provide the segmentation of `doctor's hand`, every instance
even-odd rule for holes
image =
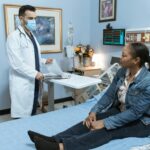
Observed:
[[[52,63],[53,61],[53,59],[49,58],[46,60],[46,64]]]
[[[88,127],[86,128],[91,128],[91,126],[92,122],[96,121],[96,113],[92,112],[88,114],[90,115],[83,121],[83,125],[86,125]]]
[[[38,80],[42,80],[44,77],[42,73],[40,72],[38,72],[36,76],[37,81]]]

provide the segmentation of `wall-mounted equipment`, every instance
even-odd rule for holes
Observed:
[[[116,45],[121,46],[125,45],[125,29],[104,29],[103,32],[103,45]]]
[[[126,44],[132,42],[142,42],[149,46],[150,46],[150,27],[145,27],[147,28],[139,28],[127,29],[126,32]]]

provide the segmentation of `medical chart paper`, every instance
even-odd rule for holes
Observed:
[[[71,75],[64,72],[62,70],[55,59],[53,59],[53,62],[49,64],[46,65],[46,67],[48,71],[48,73],[43,74],[44,76],[44,80],[51,79],[67,79],[71,77]]]
[[[62,75],[63,73],[62,69],[60,67],[55,59],[53,59],[53,62],[49,64],[46,64],[46,67],[48,71],[48,73],[52,75],[52,74],[57,75]]]

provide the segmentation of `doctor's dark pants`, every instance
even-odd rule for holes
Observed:
[[[97,130],[91,131],[85,126],[84,126],[82,122],[81,122],[74,126],[70,128],[65,131],[58,134],[54,136],[55,140],[59,142],[64,144],[64,149],[67,150],[88,150],[102,145],[107,143],[112,140],[116,139],[120,139],[128,137],[148,137],[146,136],[150,135],[150,125],[145,125],[139,120],[138,120],[116,129],[110,130],[105,129],[105,128]],[[97,117],[98,120],[103,119],[111,115],[114,115],[120,112],[119,110],[115,108],[111,108],[111,109],[104,113],[98,114]]]
[[[34,48],[35,63],[35,69],[38,71],[40,71],[40,63],[38,49],[36,42],[33,35],[31,33],[30,36],[27,32],[27,34],[33,44]],[[33,107],[31,115],[35,115],[36,113],[37,106],[38,102],[39,88],[39,82],[36,78],[35,80],[35,84],[34,97]]]
[[[39,81],[35,79],[35,83],[34,96],[34,100],[33,105],[32,114],[30,115],[35,115],[36,113],[37,108],[38,104],[39,88]]]

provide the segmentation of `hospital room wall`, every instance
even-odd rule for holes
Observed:
[[[98,62],[101,66],[102,67],[106,68],[109,66],[110,58],[113,56],[119,57],[121,54],[121,52],[122,46],[104,46],[102,41],[103,39],[102,34],[103,36],[103,29],[107,27],[105,26],[109,23],[111,23],[112,27],[115,28],[127,28],[125,29],[132,28],[137,28],[150,27],[150,1],[148,0],[117,0],[117,8],[116,21],[99,23],[98,20],[98,18],[99,0],[92,0],[91,3],[91,10],[95,10],[93,11],[91,11],[91,23],[92,21],[90,34],[91,36],[91,44],[95,49],[98,54],[99,58],[100,61]]]
[[[4,17],[3,4],[15,4],[20,5],[29,4],[35,6],[41,7],[60,8],[63,10],[62,21],[62,28],[63,34],[62,38],[63,42],[63,47],[65,46],[65,42],[67,37],[67,31],[69,22],[72,22],[74,29],[74,44],[82,43],[87,44],[90,42],[89,34],[90,34],[90,0],[39,0],[34,1],[28,0],[25,1],[21,0],[1,0],[0,3],[0,33],[1,37],[0,38],[1,43],[0,46],[1,53],[0,54],[0,58],[1,62],[0,67],[0,110],[2,110],[6,109],[10,107],[9,84],[8,77],[8,73],[9,67],[6,53],[6,49],[5,42],[6,42],[5,27]],[[46,58],[51,57],[51,58],[55,58],[64,70],[67,70],[68,66],[68,64],[72,64],[72,61],[67,58],[64,56],[64,52],[60,53],[43,54],[42,57]],[[57,99],[71,96],[71,91],[61,86],[55,86],[55,99]]]

